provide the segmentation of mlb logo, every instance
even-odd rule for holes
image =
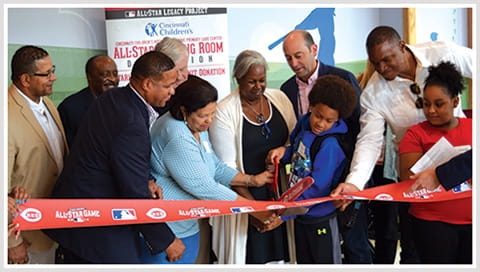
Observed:
[[[115,220],[135,220],[137,219],[135,210],[133,209],[113,209],[112,212],[112,218]]]
[[[136,15],[136,11],[126,11],[125,13],[125,17],[135,17]]]
[[[472,190],[470,183],[467,181],[464,182],[454,187],[452,190],[455,193],[459,193]]]
[[[231,210],[231,211],[235,213],[240,213],[251,212],[255,210],[251,207],[234,207],[229,209]]]

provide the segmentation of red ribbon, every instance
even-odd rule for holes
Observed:
[[[150,200],[128,199],[32,199],[21,205],[18,215],[14,218],[14,222],[19,224],[19,230],[82,227],[163,222],[165,222],[230,214],[245,213],[264,210],[277,210],[291,207],[308,206],[336,199],[374,200],[389,201],[418,202],[427,202],[442,201],[472,197],[472,190],[460,192],[446,191],[441,187],[435,191],[420,190],[410,194],[406,193],[414,181],[406,181],[398,183],[376,187],[350,194],[336,197],[325,197],[294,202],[266,201],[231,201],[209,200]]]

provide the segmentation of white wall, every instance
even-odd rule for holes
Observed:
[[[81,48],[107,50],[106,41],[105,17],[103,8],[8,8],[8,44],[36,44],[46,46],[51,46]]]

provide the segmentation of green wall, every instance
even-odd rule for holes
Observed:
[[[67,96],[84,88],[87,86],[87,82],[85,74],[85,65],[88,59],[92,56],[100,54],[107,54],[106,50],[87,49],[59,47],[41,46],[43,48],[49,53],[53,63],[56,67],[55,75],[58,77],[54,84],[53,90],[53,94],[48,97],[57,105]],[[13,44],[9,44],[8,49],[8,66],[9,64],[8,72],[9,86],[11,83],[11,71],[10,67],[11,59],[15,51],[24,45]]]

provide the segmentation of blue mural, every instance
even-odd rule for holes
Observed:
[[[334,24],[335,8],[316,8],[301,22],[294,29],[311,30],[318,29],[319,35],[321,40],[319,43],[319,47],[317,57],[320,61],[326,64],[331,65],[335,65],[334,54],[336,43],[334,33]],[[268,46],[268,49],[271,50],[283,42],[287,34],[285,35]]]

